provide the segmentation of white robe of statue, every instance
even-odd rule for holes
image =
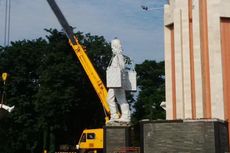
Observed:
[[[126,96],[124,87],[119,87],[121,88],[109,88],[108,93],[107,101],[109,105],[111,114],[111,117],[109,122],[116,122],[116,121],[120,122],[124,122],[129,123],[130,121],[130,112],[129,105],[126,99]],[[115,39],[113,40],[112,40],[111,44],[113,55],[112,61],[110,66],[108,67],[112,67],[119,68],[121,72],[125,72],[123,71],[125,68],[125,62],[124,58],[122,54],[122,50],[121,43],[119,39]],[[118,110],[115,100],[116,99],[118,104],[119,104],[121,112],[119,113],[118,113]],[[120,114],[120,117],[119,115],[117,114]]]

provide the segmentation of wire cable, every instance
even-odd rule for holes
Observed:
[[[4,47],[8,46],[10,41],[10,28],[11,12],[11,0],[6,0],[5,3],[5,18],[4,33]]]
[[[4,47],[6,47],[7,34],[7,30],[8,16],[8,0],[6,0],[5,7],[5,20],[4,33]]]
[[[8,35],[7,46],[9,46],[10,40],[10,28],[11,14],[11,0],[9,0],[8,7]]]

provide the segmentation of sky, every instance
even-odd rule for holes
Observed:
[[[109,43],[113,38],[117,37],[121,40],[124,52],[124,54],[130,57],[136,63],[142,63],[145,59],[161,61],[164,60],[164,43],[163,20],[163,7],[167,0],[93,0],[56,0],[63,13],[71,26],[76,27],[75,32],[80,31],[86,33],[90,33],[93,35],[97,35],[104,36]],[[46,0],[11,0],[11,27],[10,40],[12,41],[28,39],[29,40],[36,39],[40,37],[46,38],[47,33],[43,30],[46,28],[55,28],[59,30],[62,29]],[[3,46],[4,38],[4,22],[5,4],[6,0],[0,0],[0,45]],[[149,11],[145,11],[141,8],[141,4],[149,7]]]

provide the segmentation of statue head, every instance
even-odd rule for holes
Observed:
[[[116,38],[111,41],[111,46],[113,54],[117,54],[122,53],[122,49],[120,40]]]

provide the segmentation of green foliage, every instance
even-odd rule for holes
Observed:
[[[160,107],[160,103],[165,100],[165,90],[164,69],[164,62],[160,62],[158,63],[154,61],[150,61],[146,60],[141,64],[137,64],[136,66],[137,76],[138,76],[137,80],[137,84],[140,90],[137,99],[136,103],[134,105],[133,122],[138,122],[139,120],[146,119],[164,119],[165,117],[165,111]]]
[[[7,98],[5,102],[10,106],[15,105],[15,111],[6,118],[0,121],[0,151],[6,153],[13,153],[42,152],[43,147],[49,149],[49,152],[53,152],[58,145],[63,143],[72,144],[76,144],[81,132],[85,128],[92,128],[101,127],[104,123],[104,116],[102,107],[98,98],[88,78],[78,60],[75,54],[72,50],[64,34],[52,29],[45,29],[49,34],[46,40],[40,38],[32,41],[27,40],[12,42],[11,46],[6,48],[0,47],[0,72],[9,72],[9,77],[6,88]],[[108,64],[112,54],[109,43],[101,36],[93,36],[90,34],[84,34],[78,31],[77,35],[79,42],[86,47],[86,51],[103,80],[105,82],[105,70]]]
[[[10,47],[6,48],[1,52],[0,59],[1,72],[9,72],[6,89],[7,97],[6,101],[8,105],[12,106],[13,104],[17,108],[4,122],[0,121],[0,127],[3,132],[7,137],[7,141],[1,140],[4,141],[1,146],[5,153],[18,152],[23,152],[37,146],[37,143],[39,139],[34,133],[39,133],[39,129],[36,126],[36,119],[37,113],[35,113],[33,96],[37,93],[38,89],[38,82],[37,82],[39,75],[37,69],[43,51],[46,50],[47,42],[41,39],[30,41],[26,41],[26,40],[14,42]]]
[[[12,42],[11,46],[4,48],[0,46],[0,73],[7,71],[9,75],[6,86],[7,99],[4,102],[11,106],[15,104],[15,109],[13,113],[9,114],[4,120],[0,120],[0,152],[9,153],[24,153],[41,152],[44,148],[48,149],[50,153],[54,152],[58,145],[63,144],[70,144],[75,145],[83,129],[88,128],[96,128],[101,127],[104,123],[104,117],[102,105],[87,76],[63,33],[52,29],[45,29],[48,33],[45,39],[40,38],[32,41],[26,40]],[[154,61],[146,61],[136,66],[138,77],[139,94],[136,102],[134,106],[135,110],[133,116],[134,122],[144,118],[155,119],[164,118],[165,115],[163,109],[159,106],[160,102],[164,100],[164,62],[158,63]],[[86,47],[86,52],[104,82],[105,82],[105,71],[110,61],[112,54],[110,44],[101,36],[93,36],[90,34],[84,34],[78,31],[76,34],[81,44]],[[134,100],[132,94],[127,95],[129,103],[133,103]],[[0,82],[1,90],[4,82]],[[127,56],[127,62],[130,62]]]

